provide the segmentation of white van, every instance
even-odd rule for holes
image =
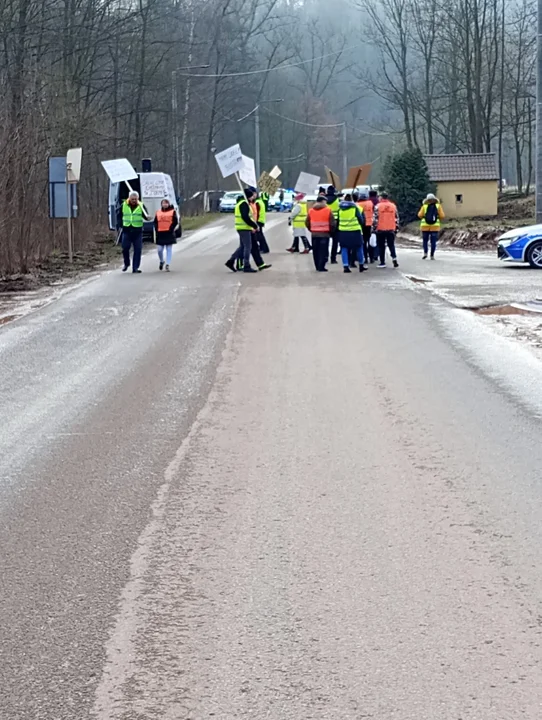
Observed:
[[[161,172],[138,173],[138,178],[129,181],[131,188],[138,192],[150,219],[144,223],[143,240],[152,241],[154,229],[154,218],[156,213],[160,208],[162,199],[168,199],[179,215],[179,209],[172,180],[169,175]],[[109,224],[110,230],[116,230],[117,222],[117,214],[120,207],[129,194],[129,189],[125,182],[109,184]]]

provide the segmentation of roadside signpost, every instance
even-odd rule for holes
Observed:
[[[74,209],[71,200],[71,185],[76,185],[80,179],[82,156],[82,148],[73,148],[68,150],[66,157],[66,191],[67,213],[68,250],[69,262],[73,263],[73,227],[72,218],[74,214]]]

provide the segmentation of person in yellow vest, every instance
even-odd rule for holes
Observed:
[[[302,240],[304,247],[302,254],[308,254],[311,250],[311,246],[307,236],[308,232],[306,228],[307,210],[307,203],[304,199],[305,195],[300,193],[295,196],[295,204],[292,211],[291,217],[291,221],[293,229],[293,242],[292,247],[288,248],[288,252],[293,253],[299,252],[299,240]]]
[[[269,194],[261,192],[256,200],[256,204],[258,207],[258,214],[257,223],[259,227],[259,231],[257,234],[257,238],[260,251],[263,255],[271,252],[264,233],[264,229],[266,221],[266,217],[268,206]]]
[[[119,209],[117,220],[117,228],[122,230],[122,239],[121,243],[123,253],[124,265],[121,271],[126,272],[129,268],[131,263],[130,256],[130,251],[133,244],[133,254],[132,269],[133,273],[141,273],[140,266],[141,261],[143,229],[144,221],[148,219],[143,205],[139,199],[139,194],[135,191],[131,191],[127,199],[124,201]]]
[[[180,225],[177,214],[174,207],[170,203],[168,199],[163,199],[161,203],[161,208],[156,214],[154,224],[156,235],[156,241],[159,259],[159,270],[162,271],[165,265],[166,272],[169,272],[171,263],[173,246],[177,241],[177,236],[180,236]],[[164,250],[166,254],[166,258],[164,263]]]
[[[365,218],[363,212],[353,200],[353,195],[347,193],[340,204],[338,214],[338,240],[340,243],[344,273],[351,273],[350,265],[351,253],[357,257],[359,264],[359,273],[364,271],[364,262],[363,239],[362,231],[365,224]]]
[[[249,203],[255,198],[255,191],[251,188],[246,188],[243,195],[238,197],[235,209],[235,228],[239,236],[240,243],[238,248],[231,257],[225,264],[232,272],[237,272],[237,262],[242,259],[243,265],[243,271],[246,273],[254,273],[258,271],[250,266],[250,259],[252,247],[252,234],[258,232],[259,228]]]
[[[330,185],[327,189],[326,194],[327,205],[331,210],[337,221],[340,202],[340,195],[334,186]],[[337,256],[339,249],[338,229],[332,234],[331,255],[331,264],[337,264]]]
[[[428,194],[418,214],[421,221],[421,228],[423,243],[423,259],[427,259],[430,245],[431,251],[431,260],[434,260],[435,253],[438,241],[441,226],[441,222],[445,217],[442,207],[437,197],[433,194]]]

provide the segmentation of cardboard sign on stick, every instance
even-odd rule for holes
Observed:
[[[300,172],[300,174],[294,188],[296,192],[302,193],[308,195],[315,193],[318,189],[320,181],[319,176],[313,175],[309,173],[304,172]]]
[[[242,170],[243,164],[243,156],[241,150],[240,145],[236,144],[215,155],[216,160],[223,177],[226,178]]]
[[[354,189],[359,185],[363,185],[367,184],[368,179],[372,165],[371,163],[370,163],[359,166],[356,166],[349,169],[348,175],[346,183],[346,187]]]
[[[330,169],[326,167],[325,169],[326,173],[326,177],[329,184],[334,186],[338,190],[342,190],[341,182],[339,176]]]
[[[275,179],[270,176],[270,174],[265,171],[263,171],[258,181],[258,186],[261,191],[266,192],[271,196],[275,194],[280,187],[281,183],[279,179]]]
[[[241,170],[239,172],[240,177],[247,185],[252,187],[256,187],[257,183],[256,175],[255,170],[255,163],[253,159],[247,156],[242,155],[243,163]]]
[[[136,171],[128,160],[124,158],[120,159],[117,159],[100,162],[112,183],[117,183],[134,179],[137,179],[138,176]]]

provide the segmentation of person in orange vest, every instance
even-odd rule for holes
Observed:
[[[159,259],[159,270],[162,271],[165,265],[166,272],[169,272],[171,263],[173,246],[177,241],[177,237],[181,237],[182,232],[179,220],[175,209],[170,203],[168,199],[161,200],[161,208],[156,214],[154,221],[154,225],[156,233],[156,241]],[[164,250],[166,254],[166,258],[164,263]]]
[[[331,238],[337,230],[337,222],[333,212],[328,206],[325,195],[319,195],[313,206],[308,212],[305,224],[306,228],[310,231],[312,239],[313,261],[317,272],[327,272],[326,264],[329,258],[329,242]]]
[[[377,235],[377,244],[380,262],[378,268],[386,268],[386,244],[388,248],[395,268],[399,267],[397,259],[395,244],[395,239],[399,226],[399,217],[397,208],[395,204],[389,200],[389,196],[386,192],[382,192],[379,203],[374,207],[374,211],[372,229]]]
[[[364,247],[365,267],[367,267],[367,260],[374,264],[375,258],[375,249],[371,247],[370,242],[375,205],[365,192],[361,191],[358,195],[357,204],[363,212],[365,219],[365,223],[363,227],[363,241]]]

